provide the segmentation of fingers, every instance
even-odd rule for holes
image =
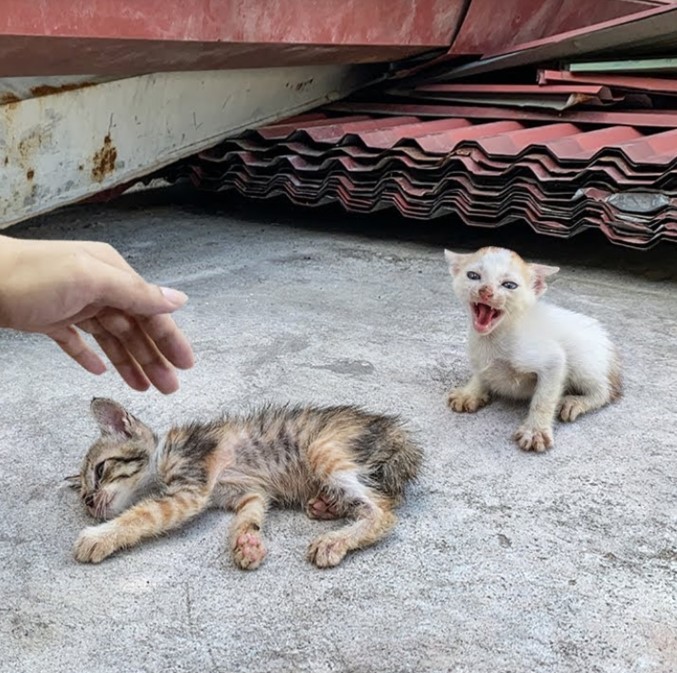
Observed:
[[[172,364],[181,369],[190,369],[194,364],[194,356],[192,348],[188,340],[169,315],[159,315],[148,318],[138,318],[139,322],[147,335],[156,345],[160,351]]]
[[[176,310],[185,304],[188,298],[184,293],[170,288],[163,288],[147,283],[135,272],[118,268],[107,264],[102,264],[90,279],[90,292],[92,299],[91,303],[106,307],[116,308],[131,314],[147,316],[170,313]]]
[[[81,242],[86,251],[100,261],[120,270],[128,272],[139,280],[148,288],[153,288],[157,289],[157,286],[146,283],[143,279],[115,248],[109,244],[98,242]],[[185,293],[170,288],[160,287],[160,291],[165,299],[175,305],[174,311],[184,305],[187,300]],[[120,309],[127,310],[124,306],[116,306]]]
[[[86,370],[96,375],[103,374],[107,369],[105,364],[101,358],[88,346],[76,329],[72,326],[68,326],[59,329],[49,334],[49,335],[61,348],[65,352]]]
[[[105,364],[85,342],[74,326],[91,334],[127,384],[139,391],[146,390],[152,385],[165,394],[176,391],[179,385],[175,367],[185,369],[193,366],[194,358],[190,344],[169,314],[185,304],[187,296],[181,292],[147,283],[112,246],[103,243],[79,242],[81,253],[75,256],[70,276],[81,293],[80,307],[67,317],[53,321],[48,333],[60,347],[87,370],[97,374],[105,371]]]
[[[151,383],[139,364],[117,337],[111,334],[95,318],[79,322],[77,327],[91,334],[125,382],[133,389],[139,391],[145,391],[150,387]]]
[[[136,390],[146,390],[151,384],[165,394],[175,392],[179,386],[177,375],[171,363],[163,354],[161,349],[136,320],[119,311],[107,310],[99,313],[96,318],[84,321],[78,326],[91,333],[125,381]],[[170,322],[171,326],[165,328],[169,340],[170,327],[185,339],[168,316],[159,316],[154,319],[163,318],[160,323]],[[188,355],[193,356],[188,345]]]

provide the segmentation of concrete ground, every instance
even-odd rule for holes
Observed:
[[[596,233],[565,242],[535,236],[522,230],[472,231],[447,223],[447,232],[390,215],[359,219],[331,209],[304,211],[281,205],[192,198],[178,191],[137,193],[107,206],[79,206],[14,228],[7,233],[28,238],[81,238],[111,241],[149,279],[187,291],[191,301],[177,318],[195,345],[198,361],[174,396],[128,391],[113,373],[97,378],[82,371],[45,338],[6,332],[0,335],[0,669],[9,673],[155,671],[420,673],[448,671],[473,673],[666,672],[677,670],[676,528],[677,320],[675,248],[639,253],[611,247]],[[77,565],[70,552],[79,529],[90,523],[74,494],[62,486],[61,478],[74,472],[96,431],[87,409],[91,396],[114,396],[159,430],[174,422],[245,407],[261,400],[359,404],[408,417],[427,453],[426,470],[401,511],[401,522],[387,542],[354,554],[335,570],[320,571],[303,560],[308,541],[334,524],[310,521],[299,511],[273,511],[265,531],[270,556],[257,572],[235,570],[224,550],[229,515],[213,511],[180,531],[93,566]],[[463,310],[453,298],[442,252],[443,245],[472,247],[492,241],[511,245],[526,254],[563,267],[548,296],[557,303],[600,317],[621,347],[626,361],[626,395],[620,403],[556,430],[556,448],[542,456],[521,453],[509,438],[526,411],[518,405],[498,402],[474,416],[453,415],[445,406],[446,389],[468,376]]]

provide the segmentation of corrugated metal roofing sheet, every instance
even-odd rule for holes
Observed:
[[[277,125],[244,134],[173,168],[173,177],[188,176],[204,190],[236,190],[255,199],[283,195],[297,203],[311,206],[340,201],[350,211],[367,212],[393,207],[409,217],[428,219],[454,213],[468,225],[494,227],[518,220],[527,221],[535,231],[565,238],[590,227],[601,229],[611,241],[627,246],[645,248],[663,240],[677,241],[677,193],[673,180],[677,162],[677,129],[665,132],[623,126],[589,129],[565,122],[529,126],[519,121],[489,122],[467,118],[426,121],[409,117],[364,119],[351,116]]]

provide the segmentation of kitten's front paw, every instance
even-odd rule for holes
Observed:
[[[570,395],[566,395],[562,400],[559,412],[559,417],[562,421],[569,422],[573,422],[582,413],[586,411],[586,406],[581,401],[580,396]]]
[[[329,533],[318,538],[309,545],[307,553],[307,559],[318,567],[323,568],[333,567],[339,564],[348,552],[348,545],[343,537],[332,533]]]
[[[233,559],[237,566],[242,569],[252,570],[258,568],[261,563],[264,559],[267,553],[261,537],[257,532],[252,531],[248,531],[239,534],[235,541],[235,545],[233,549]]]
[[[107,524],[88,527],[82,530],[76,541],[74,548],[74,555],[76,560],[82,563],[99,563],[112,554],[119,548],[116,542],[115,534]]]
[[[520,448],[526,451],[544,452],[547,449],[553,447],[553,436],[552,429],[547,427],[536,427],[524,424],[515,432],[514,437]]]
[[[472,413],[488,404],[490,399],[488,394],[478,396],[468,392],[463,388],[456,388],[451,390],[448,396],[447,404],[453,411],[461,413],[465,412]]]

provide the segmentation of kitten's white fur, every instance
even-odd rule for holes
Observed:
[[[553,422],[558,410],[561,420],[573,421],[582,413],[598,408],[619,397],[621,390],[620,367],[616,351],[602,326],[595,319],[547,303],[539,299],[546,289],[545,279],[560,269],[537,264],[528,264],[513,251],[494,247],[481,249],[468,255],[445,251],[456,294],[468,309],[470,315],[469,354],[474,375],[467,384],[449,392],[449,406],[456,412],[473,412],[489,402],[491,394],[517,399],[531,399],[529,414],[514,436],[521,449],[542,451],[553,445]]]

